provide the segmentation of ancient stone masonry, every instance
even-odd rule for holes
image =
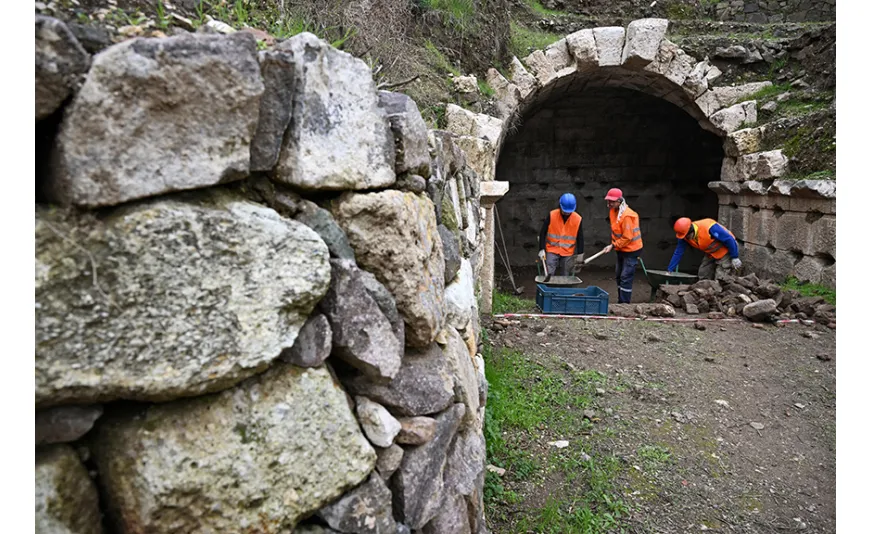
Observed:
[[[584,28],[522,59],[514,57],[506,74],[490,68],[487,78],[496,93],[498,117],[491,117],[452,106],[446,112],[447,129],[457,134],[470,162],[487,184],[506,183],[492,201],[507,193],[499,207],[509,257],[515,265],[532,265],[536,258],[539,225],[564,190],[577,194],[587,243],[595,248],[608,244],[609,225],[602,198],[609,187],[622,187],[629,203],[640,213],[646,261],[663,266],[676,246],[671,228],[677,217],[718,217],[741,241],[745,266],[780,281],[791,274],[801,280],[832,284],[835,279],[834,243],[835,189],[833,181],[788,181],[788,159],[779,148],[764,150],[765,127],[754,127],[759,113],[753,95],[772,84],[768,80],[735,86],[713,86],[723,73],[706,59],[696,60],[666,38],[667,19],[643,19],[630,22],[626,27]],[[480,281],[485,312],[492,278],[492,222],[487,213],[484,271]],[[765,239],[753,237],[767,210],[777,205],[776,217],[788,212],[778,238],[764,231]],[[701,259],[689,256],[684,269]],[[731,222],[738,211],[742,218]]]
[[[705,7],[706,12],[719,20],[740,21],[765,24],[769,23],[827,21],[834,20],[836,13],[836,0],[720,0]]]
[[[90,57],[61,20],[37,18],[37,119],[61,117],[48,174],[36,176],[42,202],[36,205],[36,523],[43,532],[199,532],[486,533],[483,505],[485,374],[477,343],[480,335],[477,289],[485,264],[482,203],[495,201],[480,181],[492,179],[500,118],[462,135],[427,129],[415,103],[405,95],[377,91],[367,64],[305,32],[259,52],[251,34],[215,35],[193,34],[122,41]]]

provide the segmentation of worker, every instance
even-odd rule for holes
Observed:
[[[574,194],[566,193],[560,197],[559,208],[552,210],[544,220],[539,236],[539,258],[546,264],[547,275],[567,276],[571,274],[576,275],[582,266],[584,255],[584,242],[582,230],[582,218],[576,211],[576,200]]]
[[[742,267],[742,263],[738,256],[738,248],[735,238],[729,230],[712,219],[704,219],[693,221],[685,216],[678,219],[674,225],[674,229],[678,241],[675,251],[667,268],[668,273],[674,272],[677,268],[687,245],[703,251],[706,255],[699,268],[698,275],[699,279],[721,279],[723,275],[733,274]]]
[[[638,214],[628,206],[621,190],[617,188],[611,188],[605,197],[609,211],[609,217],[611,228],[611,245],[606,246],[603,252],[609,252],[614,249],[617,251],[616,270],[616,277],[619,303],[631,303],[633,279],[640,254],[643,246]]]

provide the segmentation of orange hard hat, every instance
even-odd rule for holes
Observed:
[[[622,191],[617,188],[613,188],[608,191],[606,197],[605,195],[605,200],[612,201],[618,200],[623,197]]]
[[[678,239],[684,239],[692,225],[692,221],[686,217],[682,217],[677,220],[674,225],[674,230]]]

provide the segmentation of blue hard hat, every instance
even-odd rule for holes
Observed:
[[[574,195],[570,193],[564,193],[560,198],[559,205],[560,203],[560,209],[565,212],[568,213],[574,212],[576,208],[576,200]]]

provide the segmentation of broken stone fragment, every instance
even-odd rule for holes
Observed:
[[[434,437],[436,428],[436,420],[430,417],[420,416],[414,417],[402,418],[399,420],[401,428],[395,442],[406,445],[421,445],[428,442]]]
[[[359,396],[355,398],[356,404],[356,411],[357,417],[366,435],[373,445],[383,448],[389,448],[393,443],[393,441],[403,428],[399,421],[395,418],[381,405],[372,401],[365,397]]]
[[[318,313],[309,317],[301,329],[292,347],[283,351],[280,358],[284,361],[302,367],[318,367],[329,357],[332,347],[332,331],[326,316]]]
[[[352,532],[358,534],[383,534],[395,532],[396,526],[392,511],[392,495],[382,479],[377,473],[372,473],[367,481],[345,494],[341,498],[318,511],[318,515],[328,523],[330,527],[341,532]]]
[[[75,534],[102,534],[101,517],[97,488],[73,448],[67,445],[53,445],[36,451],[35,481],[35,497],[36,509],[35,524],[36,532],[42,533]]]
[[[56,111],[80,83],[80,78],[87,70],[90,63],[90,57],[68,27],[62,21],[46,16],[36,15],[35,62],[36,90],[36,120],[43,119]]]
[[[103,406],[61,406],[38,411],[35,419],[36,435],[35,442],[37,446],[48,444],[76,441],[90,431],[96,421],[103,413]]]

